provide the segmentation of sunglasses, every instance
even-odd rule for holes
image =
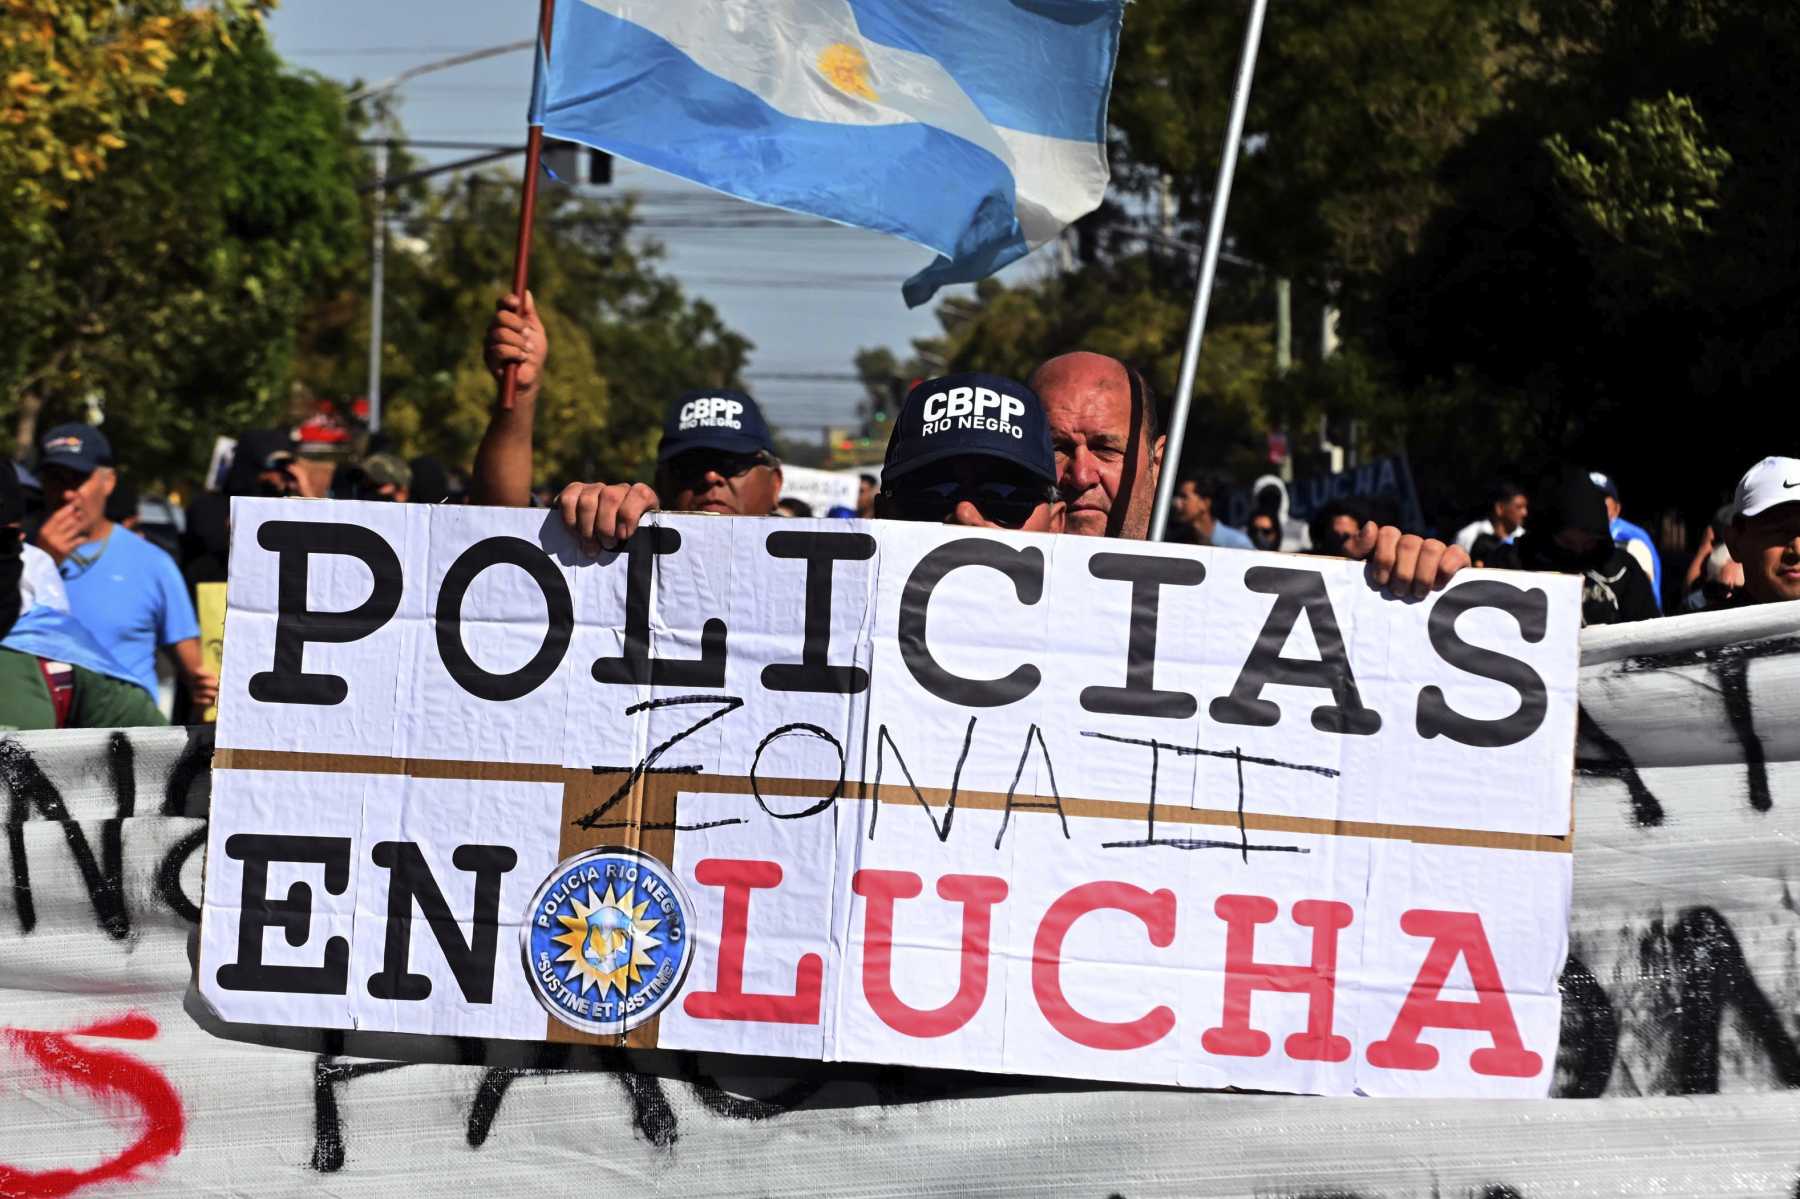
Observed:
[[[1040,505],[1054,498],[1054,488],[1041,482],[1022,483],[990,480],[966,485],[955,478],[935,481],[907,481],[884,493],[888,504],[901,520],[926,523],[942,523],[952,515],[960,503],[967,501],[987,520],[1006,528],[1017,529],[1030,519]]]
[[[735,453],[701,450],[678,455],[665,462],[663,469],[671,480],[678,483],[691,483],[701,481],[708,473],[715,473],[726,479],[740,478],[759,466],[771,466],[773,461],[763,452]]]

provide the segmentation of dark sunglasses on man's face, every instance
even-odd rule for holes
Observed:
[[[967,501],[987,520],[1006,528],[1017,529],[1029,520],[1038,507],[1053,497],[1053,487],[1039,481],[991,480],[967,483],[953,478],[906,480],[889,489],[886,495],[889,507],[900,520],[940,524],[952,515],[960,503]]]
[[[725,479],[740,478],[759,466],[769,465],[768,456],[760,452],[737,453],[703,450],[680,454],[669,460],[663,467],[670,479],[677,483],[688,484],[702,482],[707,474],[714,473]]]

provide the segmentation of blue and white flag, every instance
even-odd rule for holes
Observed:
[[[916,307],[945,284],[978,280],[1055,237],[1070,223],[1099,205],[1107,184],[1106,113],[1124,0],[562,0],[547,62],[541,53],[530,118],[547,136],[586,144],[749,200],[894,234],[936,251],[940,258],[904,284],[906,302]]]

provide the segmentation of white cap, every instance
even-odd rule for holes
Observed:
[[[1742,478],[1735,493],[1733,509],[1737,517],[1751,517],[1777,505],[1800,501],[1800,459],[1770,456],[1753,466]]]

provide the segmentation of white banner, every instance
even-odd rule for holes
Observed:
[[[204,998],[227,1022],[676,1049],[1327,1094],[1543,1096],[1554,1074],[1569,896],[1577,612],[1573,579],[1473,572],[1418,604],[1384,598],[1347,562],[868,522],[751,523],[658,515],[620,552],[583,562],[554,517],[522,511],[251,501],[238,503],[199,983]]]
[[[1800,1180],[1800,911],[1800,861],[1800,604],[1591,632],[1584,637],[1571,940],[1554,1099],[1516,1102],[1328,1099],[1186,1092],[872,1067],[796,1067],[766,1060],[498,1041],[223,1027],[188,994],[207,825],[211,746],[207,729],[42,733],[0,739],[0,802],[7,842],[0,896],[0,1193],[42,1195],[392,1194],[403,1187],[475,1196],[597,1174],[634,1193],[989,1194],[998,1186],[1056,1196],[1388,1196],[1571,1199],[1602,1194],[1792,1197]]]
[[[799,500],[808,504],[814,516],[825,518],[833,507],[844,507],[855,511],[860,487],[860,474],[856,472],[841,472],[784,464],[783,469],[782,498]]]

